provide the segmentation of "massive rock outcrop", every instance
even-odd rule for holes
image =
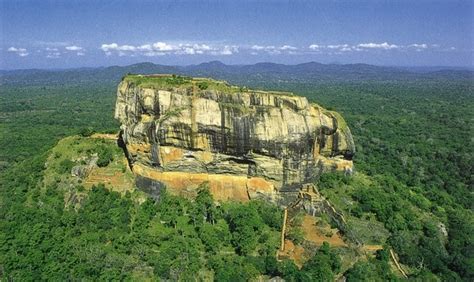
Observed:
[[[295,195],[304,183],[309,183],[326,171],[335,170],[351,171],[354,145],[350,130],[339,114],[326,110],[315,104],[310,104],[306,98],[296,96],[291,93],[258,91],[229,85],[225,81],[164,75],[129,75],[124,77],[118,88],[115,116],[121,123],[121,134],[132,169],[137,175],[138,185],[152,186],[155,191],[165,186],[172,194],[193,194],[198,186],[207,182],[215,198],[219,200],[233,199],[244,200],[260,197],[284,204],[289,201],[287,195]]]

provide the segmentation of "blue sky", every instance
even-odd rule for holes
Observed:
[[[473,66],[473,1],[427,1],[423,0],[409,1],[243,1],[46,1],[0,0],[0,69],[37,68],[67,68],[93,66],[122,65],[146,61],[163,64],[185,65],[217,60],[230,64],[245,64],[265,61],[292,64],[313,61],[325,63],[366,63],[380,65],[425,66]]]

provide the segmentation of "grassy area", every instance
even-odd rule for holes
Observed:
[[[205,78],[181,76],[164,74],[162,75],[144,75],[128,74],[122,80],[144,88],[160,89],[189,88],[195,87],[195,91],[213,90],[226,93],[249,93],[253,92],[260,93],[266,93],[274,95],[295,96],[292,92],[272,91],[265,91],[248,89],[248,87],[231,85],[227,82],[222,80],[216,80],[209,78]]]
[[[164,89],[177,87],[182,88],[192,87],[192,78],[183,76],[163,75],[156,75],[152,76],[142,75],[128,75],[123,78],[123,81],[135,84],[136,86],[140,86],[144,88]]]
[[[55,186],[64,189],[78,188],[77,190],[89,189],[96,184],[103,183],[108,189],[123,193],[127,191],[132,191],[134,187],[133,175],[127,165],[122,149],[118,147],[115,140],[110,140],[97,138],[74,136],[70,136],[59,141],[57,145],[53,148],[45,164],[46,168],[44,174],[44,187]],[[92,161],[100,166],[93,164],[88,174],[83,177],[74,176],[71,172],[73,168],[79,166],[86,168]]]

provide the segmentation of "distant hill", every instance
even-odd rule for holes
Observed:
[[[156,73],[170,73],[183,75],[213,77],[219,79],[223,79],[238,83],[266,80],[270,82],[281,81],[318,82],[365,81],[369,80],[382,81],[425,79],[474,79],[474,71],[470,70],[438,67],[428,68],[408,68],[379,66],[364,64],[324,64],[313,62],[291,65],[264,62],[250,65],[227,65],[219,61],[212,61],[196,65],[180,66],[159,65],[147,62],[124,66],[116,66],[93,68],[83,68],[56,70],[46,70],[36,69],[0,71],[0,84],[8,84],[67,83],[100,82],[117,82],[125,75],[129,73],[151,74]]]

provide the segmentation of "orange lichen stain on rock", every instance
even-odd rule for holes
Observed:
[[[148,144],[131,143],[127,145],[127,150],[130,154],[134,155],[138,153],[149,153],[151,150],[151,146],[152,145]]]
[[[247,176],[236,176],[213,174],[209,174],[209,179],[208,177],[210,191],[216,200],[220,201],[224,201],[233,200],[238,201],[245,202],[249,200],[249,196],[247,190]]]
[[[167,188],[170,193],[178,195],[195,195],[199,186],[204,183],[208,182],[209,189],[215,200],[220,201],[226,201],[231,200],[244,202],[248,201],[250,197],[258,193],[267,194],[271,194],[275,191],[273,184],[261,178],[247,178],[247,176],[241,176],[217,174],[196,173],[182,172],[174,172],[170,171],[162,172],[136,163],[133,167],[133,172],[138,175],[162,182]]]
[[[270,182],[262,178],[257,177],[253,177],[249,179],[248,179],[246,184],[247,186],[248,193],[251,197],[258,194],[258,193],[267,194],[267,195],[272,194],[275,190],[275,189],[274,185]]]
[[[180,161],[184,159],[186,152],[187,151],[181,148],[169,146],[163,146],[161,147],[160,148],[160,155],[161,159],[160,160],[163,166],[174,162]],[[212,161],[213,161],[213,153],[209,151],[193,151],[192,156],[196,158],[198,160],[204,163],[208,163]]]

